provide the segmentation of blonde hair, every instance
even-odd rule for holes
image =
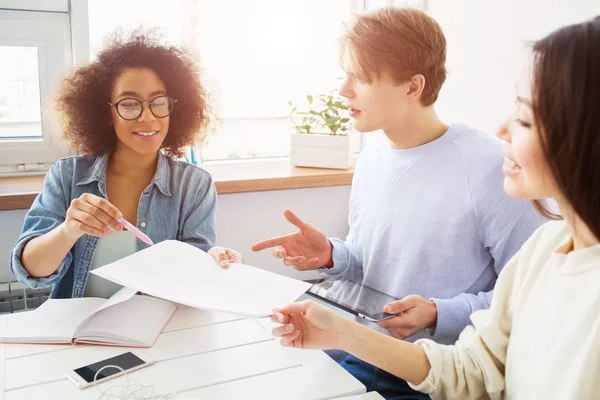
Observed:
[[[424,106],[429,106],[437,100],[440,90],[446,78],[446,39],[438,23],[424,12],[414,8],[385,8],[375,12],[361,15],[351,24],[346,26],[346,30],[340,41],[340,64],[362,81],[371,83],[386,73],[397,84],[408,82],[416,73],[425,76],[425,85],[420,100]]]

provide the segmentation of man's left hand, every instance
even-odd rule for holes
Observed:
[[[391,314],[401,313],[399,316],[378,322],[378,325],[388,330],[391,335],[399,339],[404,339],[413,335],[427,328],[435,328],[437,323],[437,308],[434,301],[425,299],[424,297],[417,295],[410,295],[402,299],[389,303],[384,307],[384,311]]]

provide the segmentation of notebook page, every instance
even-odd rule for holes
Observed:
[[[135,343],[146,344],[150,345],[161,331],[166,322],[165,315],[170,309],[171,311],[167,318],[175,311],[175,307],[171,302],[164,300],[142,295],[136,295],[126,301],[100,311],[76,332],[75,338],[79,340],[87,340],[90,336],[112,338],[109,342],[122,344]]]
[[[100,305],[107,300],[96,298],[79,298],[75,299],[49,299],[34,311],[12,314],[7,316],[6,327],[3,336],[0,340],[14,342],[54,342],[59,341],[70,342],[78,326]]]
[[[270,315],[272,310],[294,301],[309,288],[311,284],[242,264],[233,264],[227,269],[220,268],[211,256],[196,247],[177,241],[165,241],[91,272],[120,284],[151,295],[189,306],[211,310],[228,312],[250,317],[260,317]]]
[[[122,303],[127,301],[136,295],[137,291],[126,287],[120,289],[107,300],[99,307],[93,312],[96,313],[102,311],[102,310],[117,304]]]
[[[105,309],[126,301],[132,298],[137,292],[137,291],[127,287],[123,287],[114,294],[108,299],[106,300],[98,307],[92,312],[90,313],[88,317],[81,322],[78,326],[81,327],[85,326],[97,313]],[[77,329],[74,333],[77,334]]]

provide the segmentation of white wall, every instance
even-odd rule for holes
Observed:
[[[297,272],[290,267],[286,267],[278,260],[272,257],[271,251],[267,250],[260,253],[252,253],[250,248],[253,243],[259,240],[296,231],[295,227],[287,222],[283,216],[283,209],[290,208],[302,218],[316,226],[329,236],[344,238],[348,230],[347,221],[350,186],[332,187],[221,195],[219,199],[217,218],[217,235],[219,245],[235,248],[244,254],[246,263],[261,268],[301,279],[312,279],[318,277],[316,273]],[[0,212],[0,282],[15,280],[8,268],[10,251],[20,232],[26,211],[22,210]]]
[[[507,118],[512,114],[515,95],[514,86],[527,55],[526,50],[528,41],[539,39],[560,26],[589,19],[600,14],[600,1],[594,0],[427,0],[427,12],[441,24],[448,42],[447,63],[449,74],[437,104],[438,113],[446,122],[465,122],[491,133]]]

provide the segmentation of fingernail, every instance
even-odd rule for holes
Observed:
[[[293,326],[291,325],[286,325],[284,329],[287,332],[291,332],[293,330]]]
[[[278,314],[276,315],[276,319],[279,323],[283,323],[284,321],[284,316],[282,314]]]
[[[393,308],[390,306],[385,306],[384,311],[388,313],[392,313],[393,312]]]
[[[118,213],[114,216],[118,219],[122,218],[123,217],[122,213],[118,212],[120,213]]]

